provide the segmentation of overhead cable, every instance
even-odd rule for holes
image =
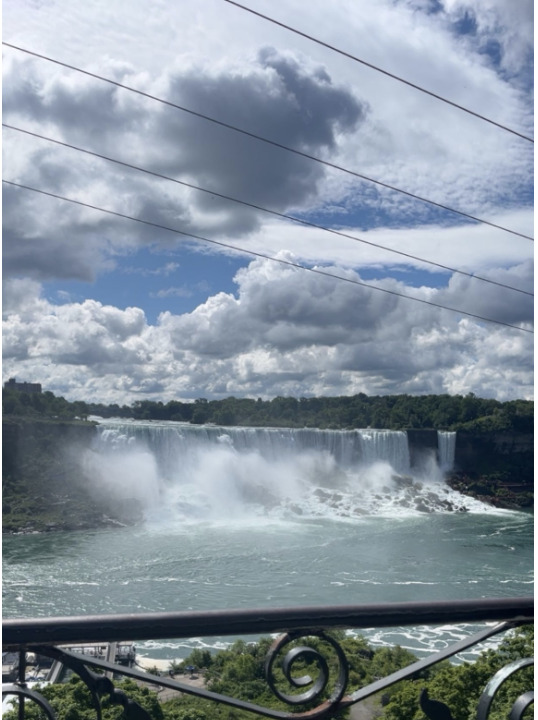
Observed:
[[[228,249],[241,254],[249,255],[323,276],[380,292],[469,317],[488,323],[505,326],[526,333],[534,334],[534,331],[526,328],[466,311],[408,295],[357,280],[349,278],[316,268],[312,268],[298,263],[240,247],[160,224],[115,211],[110,210],[51,192],[3,179],[3,184],[50,197],[116,217],[129,220],[147,226],[162,230]]]
[[[414,89],[426,94],[449,105],[469,114],[532,143],[534,143],[534,139],[455,102],[401,77],[334,46],[306,33],[233,0],[226,0],[224,1],[287,30],[320,45],[345,57],[366,66],[375,71],[383,74]]]
[[[473,273],[458,269],[398,250],[331,228],[283,213],[243,200],[169,176],[102,154],[31,131],[2,122],[3,127],[91,156],[164,180],[172,182],[195,190],[264,212],[269,214],[336,235],[426,264],[457,274],[463,275],[473,279],[491,284],[529,296],[534,297],[533,293],[487,278],[482,277]]]
[[[75,66],[6,42],[2,42],[5,46],[74,71],[136,94],[140,96],[160,103],[225,128],[299,156],[321,164],[325,166],[406,196],[479,223],[484,224],[520,237],[533,241],[532,237],[528,235],[450,207],[440,203],[367,176],[296,149],[225,122],[137,89],[120,82],[83,69]]]

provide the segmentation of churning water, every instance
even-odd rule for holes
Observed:
[[[5,537],[4,543],[4,617],[49,616],[397,602],[531,595],[533,579],[532,514],[497,510],[452,491],[444,484],[443,474],[453,462],[454,434],[440,434],[438,452],[424,457],[419,470],[410,467],[406,433],[366,430],[353,432],[199,427],[178,424],[103,421],[97,443],[84,459],[95,493],[135,503],[145,511],[142,524],[112,530]],[[469,631],[463,626],[427,628],[369,630],[365,633],[375,644],[398,643],[421,653],[437,649]],[[185,657],[193,646],[222,647],[227,637],[143,643],[139,649],[150,657]]]
[[[431,511],[450,511],[489,510],[485,506],[450,490],[443,482],[443,472],[452,468],[456,433],[438,433],[438,453],[426,453],[417,468],[411,469],[407,435],[402,431],[372,430],[337,431],[331,430],[256,428],[228,428],[172,423],[107,422],[101,429],[95,449],[86,456],[86,465],[97,491],[138,502],[143,507],[146,520],[159,523],[214,521],[241,521],[252,517],[282,519],[297,516],[315,518],[355,518],[359,516],[406,516]]]

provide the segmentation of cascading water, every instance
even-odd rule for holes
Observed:
[[[87,472],[102,490],[107,486],[114,498],[136,502],[149,519],[189,522],[294,517],[322,517],[355,518],[366,515],[408,515],[414,513],[476,509],[473,503],[483,511],[484,506],[451,490],[442,481],[441,469],[448,469],[453,464],[455,433],[439,433],[439,466],[434,459],[419,474],[411,469],[407,433],[399,431],[362,429],[350,431],[202,426],[174,423],[102,421],[95,447],[86,459]]]
[[[456,432],[438,431],[438,444],[439,466],[442,472],[449,472],[454,468],[454,464],[456,444],[456,438],[457,434]]]

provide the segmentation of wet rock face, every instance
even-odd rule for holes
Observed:
[[[414,479],[410,476],[397,475],[393,475],[392,478],[396,485],[402,487],[412,487],[415,483]]]
[[[514,480],[518,477],[526,477],[532,483],[534,459],[534,435],[530,433],[487,432],[483,433],[459,431],[457,435],[455,454],[455,468],[456,472],[472,475],[488,475],[494,473],[506,473]]]
[[[433,512],[432,508],[422,501],[417,501],[414,508],[420,512],[429,513]]]
[[[407,511],[426,514],[443,513],[469,512],[474,501],[470,498],[466,499],[461,493],[454,493],[452,489],[443,483],[430,484],[418,481],[409,476],[392,475],[393,487],[385,486],[376,491],[371,488],[354,486],[350,492],[332,492],[323,488],[316,488],[311,495],[321,507],[330,508],[338,515],[344,517],[356,517],[388,512]],[[297,514],[297,504],[290,504],[287,509]]]
[[[109,513],[114,517],[110,521],[117,521],[122,524],[132,524],[140,522],[145,518],[141,501],[135,498],[126,498],[119,501],[108,501]]]
[[[100,501],[90,490],[90,485],[81,462],[82,455],[91,447],[96,431],[94,424],[59,422],[21,421],[17,423],[3,423],[3,439],[9,441],[4,445],[3,470],[4,491],[3,514],[3,533],[30,533],[83,530],[137,523],[142,519],[142,507],[126,498],[120,502]]]

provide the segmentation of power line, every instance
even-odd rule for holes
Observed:
[[[380,249],[454,273],[463,275],[473,279],[491,284],[529,296],[534,297],[533,293],[487,278],[462,270],[457,269],[401,251],[387,247],[365,239],[290,215],[273,210],[202,187],[108,156],[31,131],[2,122],[3,127],[64,147],[161,179],[175,183],[204,193],[230,201],[295,222]]]
[[[273,257],[256,251],[250,250],[188,232],[180,230],[115,211],[110,210],[77,200],[22,184],[3,179],[1,183],[57,199],[100,212],[132,221],[151,227],[187,237],[203,242],[208,243],[244,254],[249,255],[310,272],[344,282],[378,291],[405,299],[470,317],[482,321],[507,327],[534,335],[534,331],[519,326],[485,317],[466,311],[454,308],[373,285],[332,273],[303,265],[291,261]]]
[[[533,241],[532,237],[516,231],[426,198],[381,181],[374,179],[362,174],[277,142],[212,117],[142,91],[119,82],[52,58],[3,41],[5,46],[99,80],[178,110],[259,141],[321,164],[325,166],[406,196],[479,223],[484,224],[520,237]]]
[[[226,2],[287,30],[322,46],[350,59],[385,75],[412,88],[428,95],[447,104],[528,141],[534,144],[534,139],[519,132],[455,102],[390,72],[319,39],[277,20],[252,9],[233,0],[224,0]]]

